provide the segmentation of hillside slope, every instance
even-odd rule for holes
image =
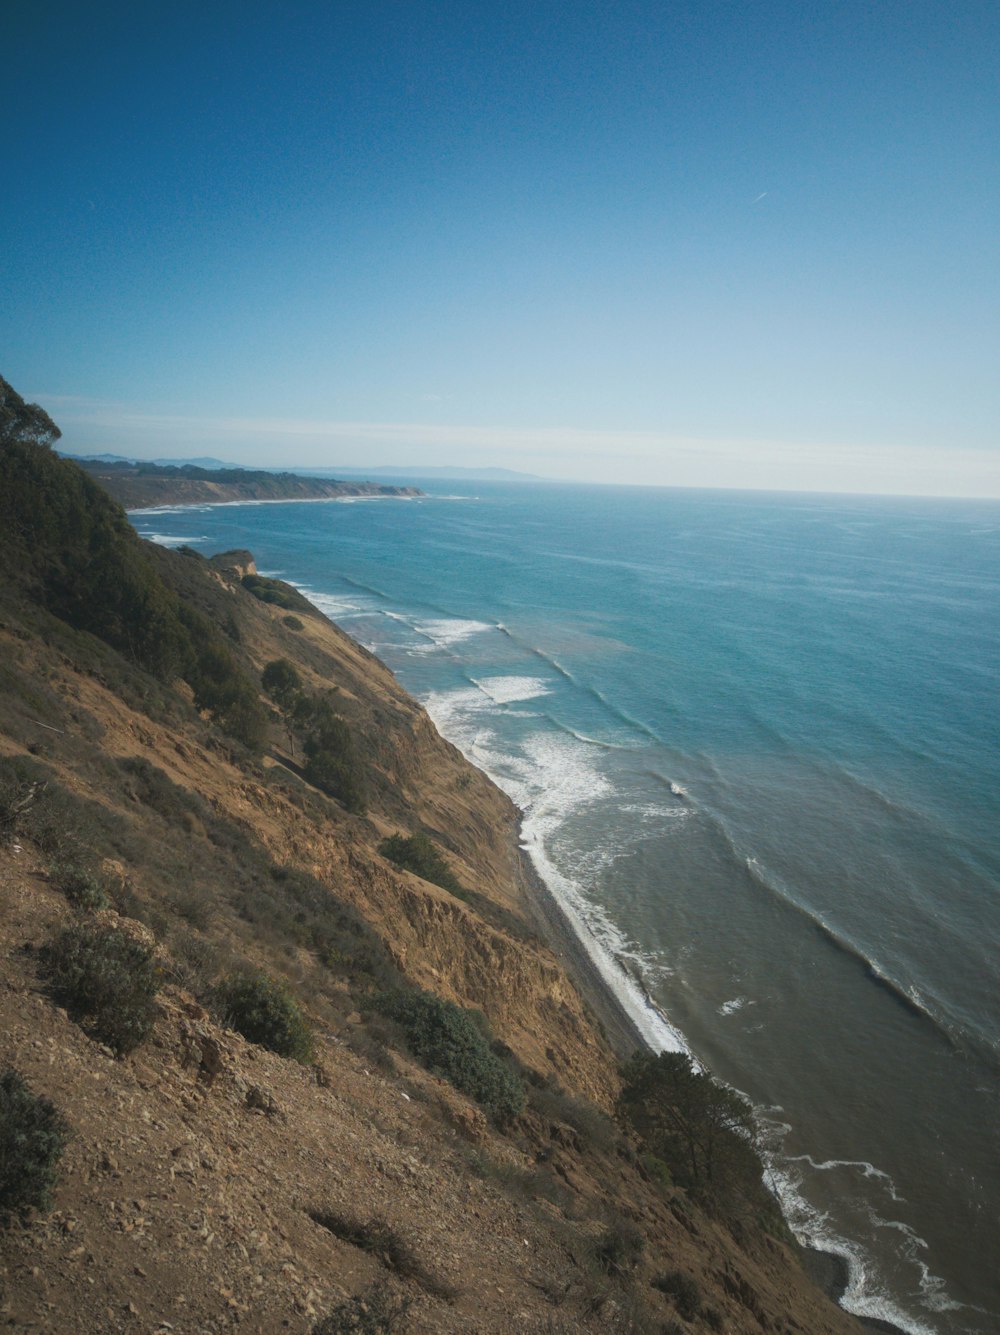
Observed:
[[[6,432],[0,455],[0,767],[0,1060],[61,1111],[71,1130],[48,1209],[29,1209],[0,1230],[0,1314],[15,1330],[64,1331],[475,1331],[848,1332],[858,1327],[811,1286],[763,1198],[751,1190],[725,1204],[685,1184],[610,1116],[620,1085],[616,1056],[553,951],[537,936],[512,804],[449,745],[381,664],[313,609],[282,606],[283,586],[254,581],[248,553],[206,560],[139,544],[112,503],[39,442]],[[418,1005],[416,988],[484,1013],[494,1040],[489,1059],[524,1091],[521,1112],[505,1117],[459,1090],[379,999],[401,996]],[[116,1056],[118,1012],[102,1031],[96,1000],[78,1006],[55,986],[53,942],[68,928],[70,942],[123,937],[148,953],[156,998],[145,1038]],[[262,969],[306,1010],[313,1052],[291,1061],[227,1028],[219,980]],[[453,891],[402,868],[383,853],[387,835],[429,838],[450,869]],[[91,568],[117,571],[114,589],[90,577]],[[316,763],[336,744],[332,777]]]

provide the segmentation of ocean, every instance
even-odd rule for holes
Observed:
[[[844,1256],[850,1270],[846,1309],[890,1321],[915,1335],[994,1335],[1000,1324],[1000,503],[523,484],[431,483],[426,499],[241,505],[133,513],[142,535],[207,552],[249,546],[262,572],[288,580],[388,664],[449,737],[523,808],[525,846],[650,1042],[681,1049],[753,1100],[767,1151],[768,1176],[799,1238]]]

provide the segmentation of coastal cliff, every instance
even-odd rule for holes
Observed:
[[[115,463],[82,460],[78,463],[117,501],[127,509],[163,506],[285,500],[314,500],[385,497],[407,498],[421,496],[420,489],[410,486],[402,487],[366,481],[347,481],[303,476],[295,473],[232,468],[209,470],[193,465],[177,466],[119,462]]]
[[[847,1334],[859,1327],[811,1284],[779,1222],[755,1194],[727,1207],[678,1179],[621,1115],[619,1062],[629,1035],[597,1019],[601,1001],[540,934],[536,892],[519,853],[517,809],[446,741],[383,665],[286,586],[257,578],[248,552],[206,559],[142,545],[95,482],[35,440],[7,436],[0,448],[0,554],[9,573],[0,593],[0,1063],[57,1110],[68,1131],[49,1190],[11,1214],[0,1234],[0,1314],[13,1328],[55,1332],[174,1331],[595,1331]],[[142,1030],[122,1034],[125,1000],[109,1018],[95,990],[81,1001],[57,966],[87,943],[114,941],[149,976],[151,999]],[[230,980],[254,976],[308,1034],[293,1060],[240,1019]],[[421,1009],[446,1018],[454,1047],[494,1082],[477,1092],[404,1021]],[[407,865],[404,848],[433,849],[434,857]]]

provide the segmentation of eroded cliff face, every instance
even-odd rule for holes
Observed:
[[[359,742],[371,788],[367,813],[353,816],[305,782],[284,721],[275,715],[266,754],[256,759],[224,740],[192,707],[189,690],[159,687],[59,630],[53,619],[12,608],[0,628],[4,691],[0,755],[28,760],[49,784],[48,842],[22,837],[0,852],[0,1064],[12,1064],[65,1111],[74,1128],[53,1213],[3,1237],[0,1310],[16,1328],[55,1331],[311,1331],[320,1317],[377,1282],[400,1331],[706,1330],[847,1333],[856,1325],[812,1288],[786,1245],[747,1226],[739,1238],[654,1177],[610,1123],[567,1102],[535,1100],[513,1134],[500,1135],[472,1102],[363,1030],[348,988],[335,980],[283,884],[292,871],[361,912],[407,979],[486,1015],[496,1035],[535,1073],[610,1110],[617,1090],[616,1058],[552,949],[538,937],[517,840],[518,812],[487,778],[466,763],[381,663],[319,615],[290,619],[240,586],[240,570],[195,570],[172,552],[155,557],[182,584],[189,573],[218,623],[229,621],[240,660],[257,673],[277,658],[292,660],[308,689],[332,696]],[[158,939],[163,983],[152,1042],[117,1061],[49,998],[38,948],[74,915],[51,875],[61,826],[98,844],[123,884],[122,908],[143,918]],[[243,960],[284,975],[310,1010],[318,1033],[318,1065],[301,1068],[222,1029],[194,995],[213,970]],[[461,898],[391,864],[377,850],[387,835],[422,830],[434,837],[464,890]],[[689,1320],[650,1280],[675,1270],[691,1277],[701,1295]],[[642,1240],[619,1264],[602,1262],[602,1238],[628,1225]],[[386,1225],[410,1252],[359,1239],[344,1223]]]

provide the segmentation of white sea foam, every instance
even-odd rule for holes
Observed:
[[[412,621],[413,628],[430,642],[430,648],[449,648],[477,635],[494,629],[494,625],[471,619],[442,618],[438,619]]]
[[[625,803],[618,808],[622,814],[639,817],[652,822],[686,820],[694,813],[688,808],[675,806],[669,807],[654,803]]]
[[[175,548],[208,540],[203,536],[175,535],[149,532],[142,535],[147,540],[169,548]]]
[[[736,1012],[746,1007],[756,1004],[754,1001],[742,996],[740,996],[723,1003],[717,1008],[717,1013],[723,1016],[727,1016]]]
[[[163,515],[187,514],[205,512],[213,507],[201,503],[189,505],[165,505],[128,509],[126,514],[149,517]]]
[[[888,1290],[872,1258],[859,1244],[847,1240],[832,1228],[828,1215],[814,1206],[803,1193],[804,1175],[796,1165],[805,1164],[814,1172],[841,1171],[881,1183],[890,1202],[902,1202],[891,1176],[866,1161],[843,1160],[814,1161],[810,1156],[784,1157],[776,1147],[766,1151],[767,1179],[796,1238],[804,1245],[839,1256],[848,1268],[848,1283],[839,1303],[854,1316],[873,1318],[888,1322],[911,1335],[939,1335],[935,1326],[901,1309]],[[869,1204],[865,1210],[875,1228],[895,1229],[905,1236],[904,1252],[920,1273],[918,1284],[922,1305],[933,1312],[957,1308],[944,1292],[943,1281],[933,1275],[916,1253],[927,1246],[907,1224],[880,1216]],[[773,1144],[791,1129],[787,1124],[773,1123],[765,1116],[761,1121]]]
[[[607,799],[613,788],[598,768],[599,749],[560,733],[538,732],[521,741],[519,753],[501,749],[499,738],[488,721],[494,703],[478,689],[460,688],[428,695],[423,704],[440,730],[500,786],[523,811],[522,844],[557,901],[602,980],[621,1002],[640,1034],[656,1050],[689,1051],[685,1038],[651,1002],[640,979],[654,967],[600,906],[589,899],[579,882],[563,873],[555,864],[546,845],[569,815],[590,803]]]
[[[535,677],[511,675],[513,676],[499,676],[482,679],[473,679],[476,685],[496,704],[504,704],[536,698],[550,693],[551,687],[544,680]]]
[[[337,622],[368,614],[372,610],[359,605],[358,599],[343,595],[322,594],[307,590],[303,590],[306,597],[321,611],[332,620]]]

